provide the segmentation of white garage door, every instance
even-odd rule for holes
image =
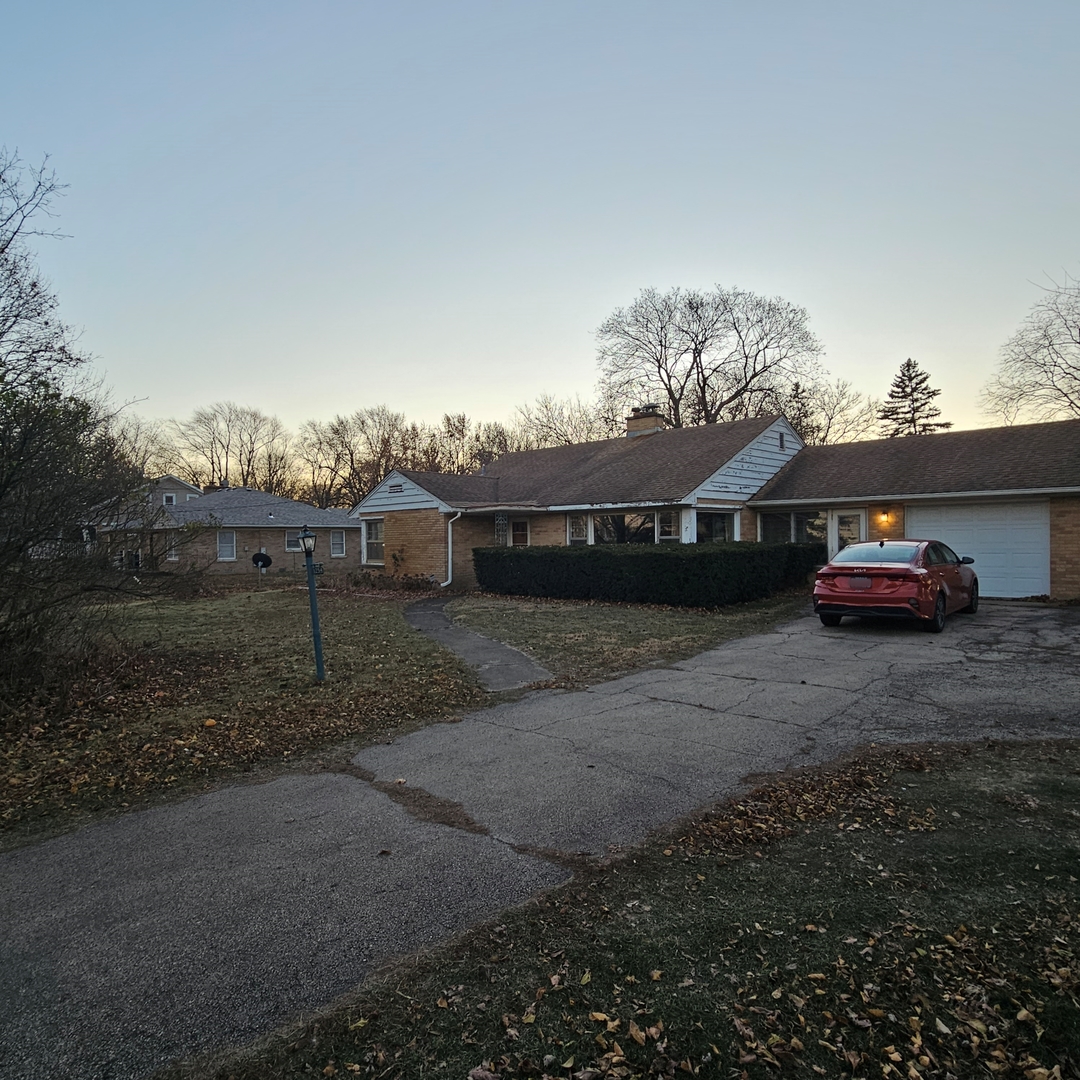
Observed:
[[[905,532],[909,538],[941,540],[962,556],[973,556],[982,595],[993,597],[1020,597],[1048,594],[1050,590],[1049,504],[1042,503],[981,504],[937,506],[911,505],[905,509]]]

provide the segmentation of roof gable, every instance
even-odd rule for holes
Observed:
[[[721,466],[730,461],[779,418],[772,416],[721,424],[663,430],[654,434],[506,454],[487,467],[486,474],[498,478],[498,496],[501,503],[528,502],[543,506],[622,505],[683,502]]]

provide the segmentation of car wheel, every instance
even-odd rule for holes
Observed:
[[[924,624],[924,628],[931,633],[941,633],[944,628],[946,616],[946,602],[944,593],[939,591],[936,602],[934,613],[931,619]]]
[[[822,625],[828,627],[836,627],[840,625],[842,617],[841,615],[828,613],[821,613],[819,616]]]
[[[972,582],[969,605],[962,609],[963,613],[973,614],[977,612],[979,604],[979,592],[977,578]]]

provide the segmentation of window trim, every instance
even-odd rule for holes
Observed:
[[[593,543],[591,526],[592,516],[586,512],[578,512],[574,513],[568,512],[566,516],[566,546],[589,546]],[[580,518],[584,521],[585,529],[584,539],[573,537],[571,521],[575,518]]]
[[[531,526],[529,518],[515,520],[511,519],[508,523],[508,546],[513,547],[527,547],[531,546]],[[514,544],[514,525],[525,525],[525,544]]]
[[[303,553],[303,548],[298,537],[302,529],[286,529],[284,532],[284,550],[288,553]],[[295,546],[290,546],[290,533],[295,537]]]
[[[176,497],[174,493],[162,493],[162,506],[172,506],[176,505]]]
[[[362,519],[362,537],[361,564],[365,565],[385,567],[385,518]],[[383,556],[382,560],[369,558],[369,546],[371,542],[369,538],[369,527],[374,524],[382,525],[382,540],[374,542],[383,544]]]
[[[346,544],[346,529],[330,529],[329,534],[330,558],[345,558],[347,553]],[[340,535],[340,543],[341,549],[338,553],[334,551],[334,545],[335,535]]]
[[[217,561],[222,562],[234,562],[237,560],[236,551],[236,530],[217,530]],[[222,550],[222,537],[227,534],[232,538],[231,542],[232,556],[224,556],[221,554]]]

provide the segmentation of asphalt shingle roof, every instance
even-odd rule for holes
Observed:
[[[896,495],[1080,488],[1080,419],[953,432],[805,448],[753,497],[751,502],[874,497]]]
[[[588,505],[675,502],[684,498],[777,420],[775,415],[734,422],[665,430],[652,434],[505,454],[486,467],[484,474],[465,476],[400,470],[405,476],[450,506],[466,507],[500,505],[531,506]]]
[[[306,503],[284,498],[248,488],[227,488],[206,494],[197,499],[166,508],[177,524],[201,523],[229,527],[267,527],[300,528],[306,525],[313,527],[356,528],[360,523],[348,517],[348,510],[338,509],[323,510]]]

